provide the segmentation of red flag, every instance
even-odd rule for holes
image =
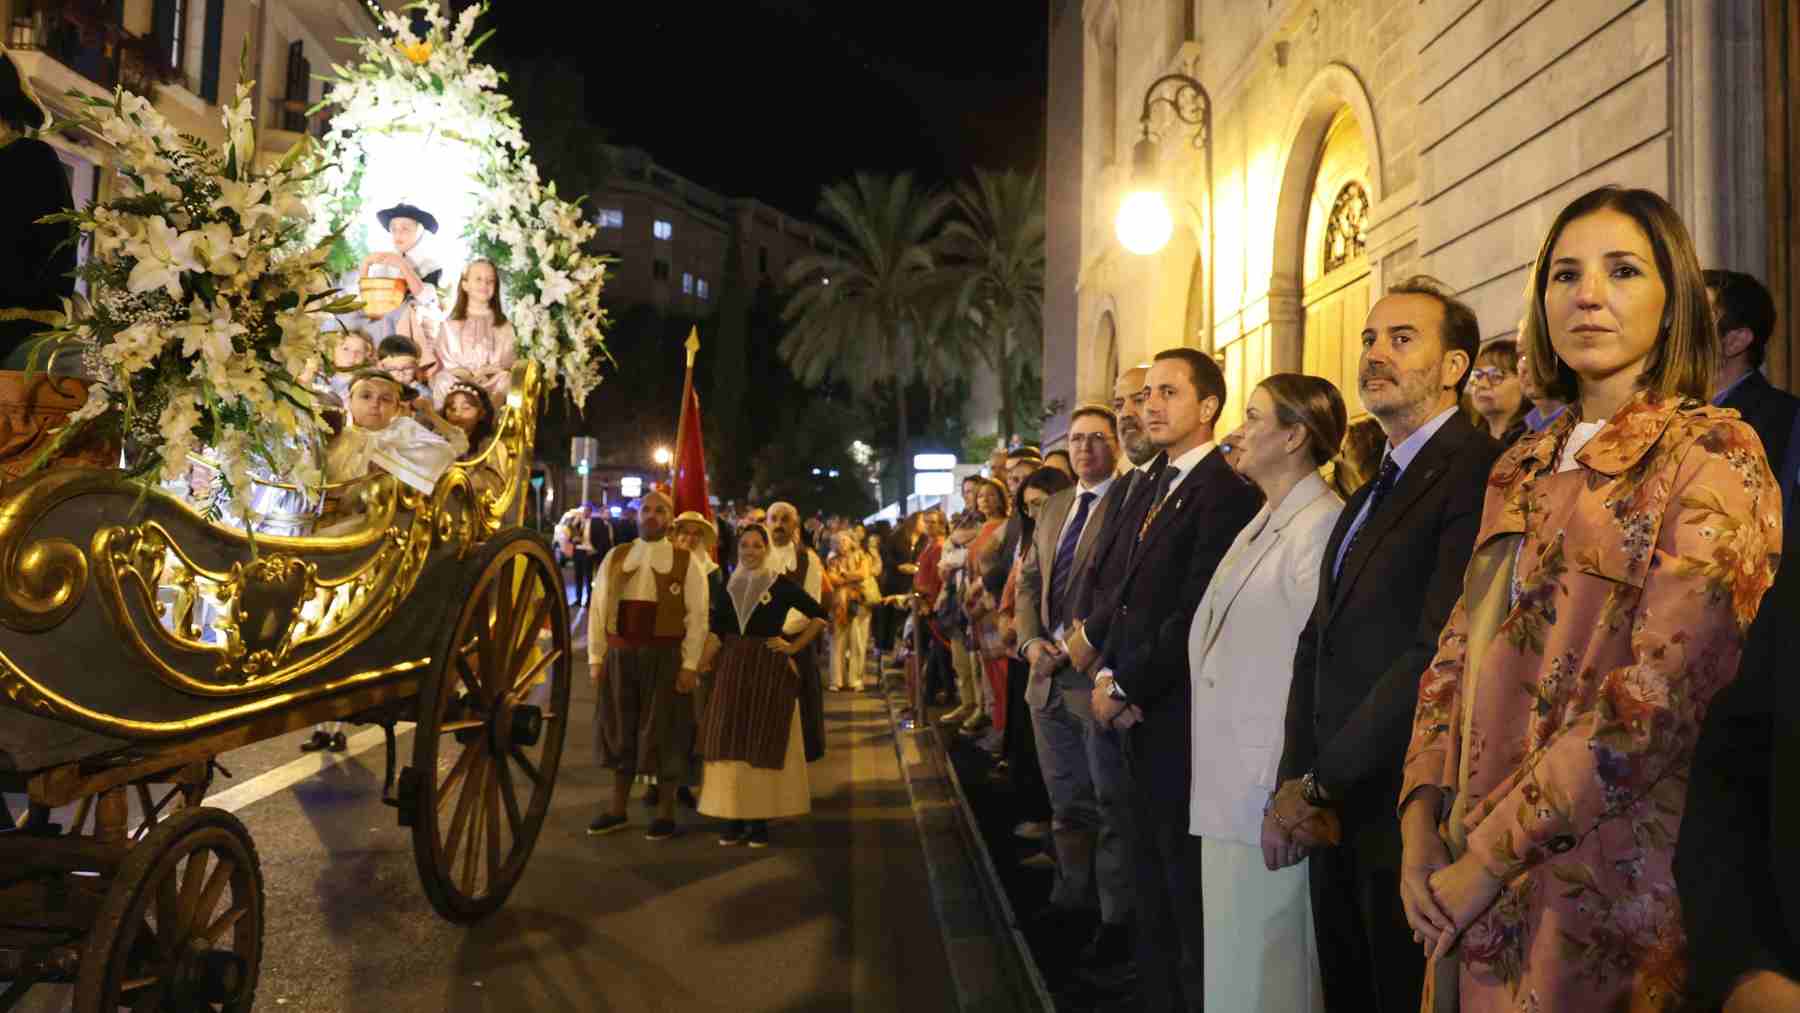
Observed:
[[[711,508],[705,471],[704,448],[699,400],[693,385],[693,362],[699,346],[696,328],[687,341],[688,357],[682,409],[679,425],[675,455],[673,500],[675,514],[691,511],[697,512],[711,520],[714,516]]]

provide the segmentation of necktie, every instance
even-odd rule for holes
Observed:
[[[1138,532],[1137,541],[1141,542],[1157,515],[1173,483],[1173,478],[1179,469],[1171,464],[1166,464],[1159,474],[1153,493],[1152,504]]]
[[[1051,629],[1059,628],[1063,620],[1066,593],[1072,573],[1074,556],[1095,495],[1091,492],[1082,492],[1079,497],[1079,504],[1073,519],[1059,544],[1052,566],[1050,606]]]
[[[1375,517],[1385,498],[1392,490],[1401,472],[1391,455],[1385,455],[1369,498],[1367,508],[1363,514],[1361,522],[1350,535],[1339,563],[1340,569],[1343,560],[1347,560],[1354,548],[1362,532]]]

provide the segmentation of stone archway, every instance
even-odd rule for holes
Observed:
[[[1321,69],[1304,90],[1290,119],[1274,227],[1269,298],[1269,366],[1272,371],[1304,371],[1309,364],[1306,334],[1308,255],[1318,256],[1325,242],[1317,213],[1320,168],[1334,145],[1352,147],[1366,154],[1366,171],[1355,174],[1365,206],[1372,207],[1384,197],[1383,158],[1372,104],[1363,83],[1349,67],[1334,62]],[[1339,192],[1325,196],[1326,220]],[[1315,282],[1331,272],[1320,272]]]

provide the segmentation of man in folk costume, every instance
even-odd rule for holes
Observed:
[[[771,542],[766,567],[773,573],[786,576],[816,602],[824,604],[824,567],[818,555],[799,541],[800,521],[796,506],[778,501],[767,509],[767,524]],[[805,650],[793,656],[801,675],[800,701],[807,761],[812,762],[824,754],[823,685],[818,654],[815,650]],[[797,611],[790,610],[784,625],[784,635],[796,636],[805,629],[808,620]]]
[[[442,280],[443,268],[430,253],[427,235],[435,235],[439,227],[438,221],[430,212],[403,201],[377,212],[377,220],[388,233],[393,247],[392,251],[376,251],[365,258],[358,272],[358,278],[397,278],[404,282],[406,291],[401,304],[385,313],[369,317],[366,329],[376,343],[396,334],[405,335],[422,348],[440,313],[436,286]]]
[[[599,691],[596,709],[597,751],[600,764],[614,772],[614,790],[609,811],[601,814],[588,828],[589,835],[607,834],[624,827],[631,784],[638,773],[654,774],[661,783],[682,784],[688,773],[695,732],[695,716],[689,696],[699,684],[698,670],[708,630],[709,584],[698,554],[677,547],[667,538],[673,513],[673,502],[662,492],[653,490],[644,495],[638,514],[638,538],[610,549],[598,568],[590,606],[588,649],[591,677]],[[673,837],[675,792],[663,792],[646,837],[657,841]]]

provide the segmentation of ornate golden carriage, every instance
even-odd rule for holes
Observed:
[[[205,519],[183,502],[128,483],[117,471],[58,467],[7,485],[0,500],[0,790],[29,800],[18,826],[0,836],[0,982],[0,1011],[11,1007],[37,982],[73,982],[75,1010],[249,1010],[256,989],[264,918],[262,878],[253,841],[235,816],[203,804],[220,753],[332,719],[379,725],[388,733],[385,798],[412,832],[417,867],[431,904],[448,920],[467,923],[498,909],[522,874],[548,809],[564,741],[570,686],[569,620],[560,572],[542,535],[521,527],[541,383],[536,365],[520,364],[492,441],[476,459],[458,463],[425,495],[383,476],[355,488],[369,522],[353,534],[324,537],[255,536]],[[395,776],[397,723],[415,723],[411,763]]]

